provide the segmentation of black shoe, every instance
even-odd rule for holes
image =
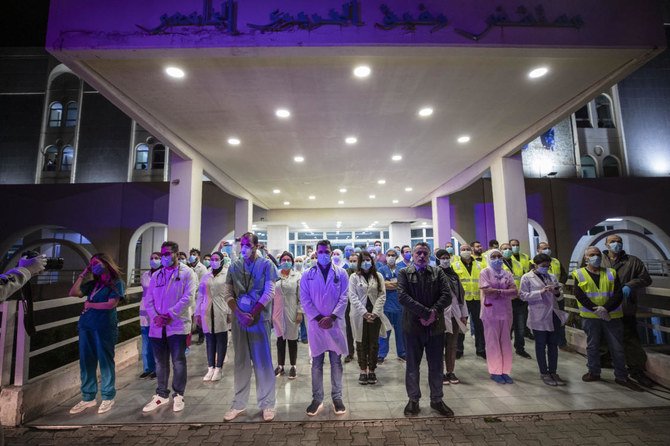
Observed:
[[[588,372],[582,376],[582,381],[587,382],[592,382],[601,380],[600,375],[598,375],[592,374],[591,372]]]
[[[156,379],[157,376],[155,372],[151,372],[148,377],[150,379]]]
[[[344,404],[343,404],[342,400],[338,399],[334,400],[333,401],[333,405],[335,414],[337,415],[341,415],[346,413],[346,409]]]
[[[476,355],[486,360],[487,358],[486,353],[484,352],[479,352],[481,353],[477,353]]]
[[[383,364],[385,359],[386,358],[378,357],[377,360],[377,364]]]
[[[442,401],[438,401],[440,402],[432,402],[430,403],[430,407],[442,415],[446,417],[454,417],[454,412]]]
[[[639,392],[643,392],[645,390],[640,387],[640,386],[630,379],[620,380],[622,379],[615,379],[615,382],[620,385],[626,387],[631,390]]]
[[[198,338],[195,343],[196,345],[200,345],[204,343],[204,338]]]
[[[367,384],[372,385],[376,384],[377,382],[376,374],[374,372],[370,372],[367,376]]]
[[[315,416],[323,406],[322,402],[319,402],[313,399],[311,403],[306,410],[307,415],[310,416]]]
[[[283,376],[285,373],[283,366],[278,366],[274,371],[275,376]]]
[[[398,360],[402,362],[406,362],[406,356],[400,356],[399,355]]]
[[[447,374],[443,374],[443,384],[447,384],[446,385],[450,384],[450,382],[448,378],[448,375]]]
[[[407,416],[414,416],[418,415],[420,411],[419,402],[417,401],[410,400],[407,404],[404,409],[404,415]]]
[[[347,355],[344,360],[345,363],[348,363],[352,361],[353,360],[353,356]]]
[[[456,354],[456,359],[461,359],[463,357],[464,353],[459,351],[457,351]]]
[[[139,377],[140,379],[144,379],[149,377],[150,376],[152,372],[146,372],[142,373]]]
[[[308,343],[308,340],[307,339],[303,339],[302,338],[301,343],[306,344]]]
[[[461,382],[453,372],[447,374],[446,377],[448,380],[450,384],[458,384]]]
[[[520,350],[516,351],[516,354],[524,358],[528,359],[532,359],[531,355],[524,350]]]
[[[359,384],[363,385],[367,385],[368,383],[368,375],[364,373],[361,373],[359,376],[359,381],[358,379]]]
[[[288,378],[291,379],[295,379],[297,376],[297,374],[295,366],[291,366],[291,367],[288,374]]]
[[[657,384],[645,374],[642,372],[634,375],[631,375],[631,378],[635,380],[639,384],[642,386],[649,388],[652,388]]]

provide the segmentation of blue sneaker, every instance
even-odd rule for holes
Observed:
[[[506,384],[513,384],[514,382],[512,378],[508,375],[506,374],[502,374],[501,376]]]
[[[490,376],[492,380],[499,384],[505,384],[505,381],[502,375],[491,374]]]

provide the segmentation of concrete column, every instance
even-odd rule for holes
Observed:
[[[235,237],[237,238],[246,232],[251,231],[253,219],[253,203],[251,200],[241,199],[237,199],[235,206]]]
[[[185,160],[173,154],[170,164],[171,180],[169,199],[168,232],[168,239],[178,243],[181,251],[188,252],[190,248],[200,246],[202,206],[202,188],[203,168],[198,160]]]
[[[530,253],[528,234],[528,220],[526,199],[522,161],[520,156],[512,158],[502,157],[494,161],[490,168],[491,173],[496,234],[496,239],[501,243],[507,242],[512,238],[520,240],[521,252]],[[482,240],[482,244],[486,245],[487,241]]]
[[[451,229],[450,206],[450,201],[449,196],[445,196],[441,197],[434,197],[432,200],[432,210],[433,230],[434,244],[435,248],[444,248],[445,244],[451,241]]]
[[[392,223],[389,227],[389,242],[391,247],[396,246],[411,245],[411,230],[410,223]]]
[[[283,252],[289,248],[289,229],[288,225],[267,225],[267,247],[270,253],[271,253],[277,257]]]

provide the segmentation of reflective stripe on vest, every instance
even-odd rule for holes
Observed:
[[[476,261],[473,261],[471,272],[470,274],[464,264],[461,261],[452,263],[452,268],[457,274],[465,292],[465,301],[476,300],[480,300],[479,282],[480,268]]]
[[[614,295],[614,284],[616,276],[615,270],[609,268],[601,269],[600,274],[599,286],[598,287],[588,273],[586,267],[573,271],[573,277],[578,281],[577,285],[592,302],[597,306],[602,306]],[[587,318],[599,318],[594,312],[582,306],[578,300],[578,305],[580,312],[580,316]],[[622,308],[620,306],[609,313],[612,318],[618,318],[623,316]]]

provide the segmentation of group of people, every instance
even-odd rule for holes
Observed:
[[[220,381],[230,332],[234,351],[234,398],[223,419],[231,421],[247,410],[252,371],[255,376],[257,403],[266,422],[275,419],[275,384],[277,377],[297,378],[296,363],[301,323],[306,327],[311,368],[312,400],[305,412],[312,417],[322,409],[324,400],[323,369],[326,353],[331,366],[331,398],[335,414],[347,413],[342,397],[343,363],[358,358],[359,385],[377,385],[377,365],[388,356],[390,337],[394,334],[398,359],[406,363],[405,380],[408,402],[403,413],[409,417],[420,413],[420,363],[426,353],[431,408],[445,417],[455,413],[444,403],[443,385],[460,383],[455,373],[456,360],[464,355],[463,343],[469,320],[477,355],[486,360],[490,378],[498,384],[511,384],[513,352],[525,358],[531,357],[525,350],[526,327],[532,331],[541,381],[550,386],[566,385],[558,374],[558,349],[565,343],[563,289],[565,275],[547,242],[540,243],[534,259],[520,252],[519,240],[499,244],[494,239],[485,253],[480,243],[462,244],[457,254],[452,243],[434,251],[424,242],[382,251],[380,241],[365,249],[347,246],[343,252],[322,239],[303,259],[285,251],[276,259],[262,249],[255,234],[248,231],[239,238],[239,255],[233,260],[230,246],[202,258],[195,248],[188,259],[175,242],[163,242],[160,252],[151,254],[150,269],[142,277],[143,295],[140,309],[143,343],[144,378],[156,377],[156,393],[142,410],[152,412],[170,402],[168,379],[172,368],[172,410],[183,411],[187,372],[186,354],[194,323],[205,336],[208,368],[203,381]],[[654,384],[644,373],[645,356],[635,329],[636,291],[652,283],[642,261],[624,252],[621,236],[609,235],[604,253],[592,246],[585,251],[585,267],[572,271],[575,293],[587,338],[587,382],[600,379],[601,340],[605,339],[614,365],[616,382],[634,390],[641,390],[630,378],[647,387]],[[95,376],[98,362],[102,378],[102,400],[98,413],[109,411],[114,403],[114,346],[118,333],[115,308],[125,295],[118,266],[107,255],[97,253],[72,287],[71,295],[87,297],[79,325],[82,400],[70,410],[74,414],[96,405],[97,383]],[[274,368],[271,349],[271,329],[276,335],[277,364]],[[290,369],[285,370],[287,344]]]

